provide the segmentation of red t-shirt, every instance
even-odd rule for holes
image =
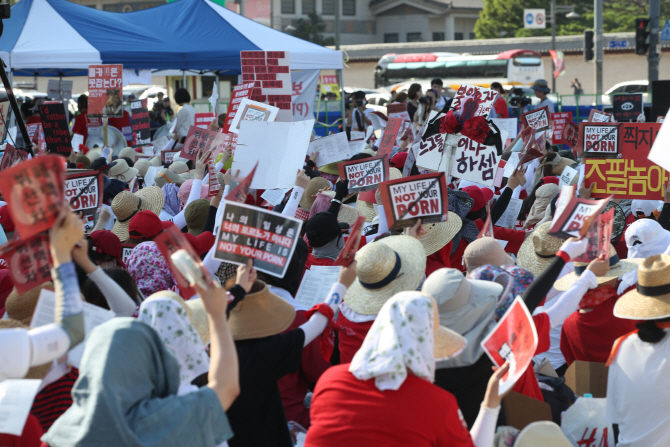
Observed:
[[[431,273],[442,268],[451,268],[450,259],[450,254],[453,246],[453,242],[451,240],[448,244],[436,252],[432,254],[427,257],[426,268],[425,272],[426,276],[430,276]]]
[[[509,112],[506,101],[503,97],[498,97],[498,98],[494,103],[494,108],[498,119],[499,118],[509,118]]]
[[[130,116],[128,112],[124,110],[122,117],[114,118],[108,118],[108,125],[112,126],[116,128],[123,133],[125,128],[127,129],[131,127],[131,123]],[[132,146],[132,140],[127,140],[128,146]]]
[[[328,258],[319,258],[315,257],[312,253],[309,253],[305,265],[305,269],[309,269],[312,265],[321,266],[335,266],[335,260]]]
[[[358,323],[352,322],[345,317],[342,312],[339,312],[336,323],[338,334],[338,343],[340,355],[340,364],[350,363],[356,353],[360,348],[374,320]]]
[[[317,383],[312,399],[311,410],[312,425],[307,434],[305,446],[332,447],[365,447],[372,446],[399,447],[446,446],[455,447],[474,446],[454,396],[448,392],[427,381],[410,374],[398,390],[381,391],[376,388],[374,378],[363,382],[357,379],[348,371],[349,363],[329,368]]]
[[[35,416],[29,414],[21,436],[17,436],[1,433],[0,434],[0,446],[5,447],[40,447],[42,444],[40,439],[44,432]]]
[[[85,141],[88,136],[87,113],[81,113],[75,117],[75,121],[72,130],[73,133],[79,134],[84,136]]]

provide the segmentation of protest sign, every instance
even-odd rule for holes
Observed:
[[[237,146],[244,149],[236,151],[231,168],[234,172],[239,168],[241,175],[248,175],[258,161],[258,167],[251,188],[259,189],[293,188],[296,170],[302,169],[305,159],[305,149],[309,143],[315,120],[304,120],[296,122],[276,122],[242,121]]]
[[[495,223],[495,225],[501,227],[510,229],[514,229],[516,225],[517,218],[521,209],[523,202],[523,200],[516,198],[510,198],[509,203],[504,212],[501,216]]]
[[[84,136],[76,133],[75,132],[72,136],[71,140],[72,150],[75,152],[80,152],[79,146],[84,144]]]
[[[102,204],[103,191],[102,172],[92,171],[83,171],[85,172],[68,173],[65,180],[64,195],[68,201],[72,210],[80,213],[85,216],[95,214]]]
[[[374,113],[370,113],[368,117],[370,120],[372,124],[372,126],[375,131],[384,129],[385,128],[387,124],[387,120]]]
[[[241,51],[241,69],[243,82],[255,82],[255,86],[251,93],[250,99],[276,107],[280,109],[276,121],[289,122],[293,121],[292,102],[292,85],[290,69],[290,59],[288,51]]]
[[[0,178],[0,190],[4,199],[7,203],[9,212],[15,224],[16,229],[23,239],[27,239],[50,228],[59,214],[63,200],[63,191],[65,180],[65,168],[62,156],[47,155],[26,161],[5,171]]]
[[[246,204],[224,201],[221,206],[223,206],[223,218],[217,233],[214,258],[227,262],[238,264],[245,264],[250,257],[253,261],[253,265],[257,270],[280,278],[284,277],[301,231],[302,221]]]
[[[123,91],[123,71],[121,63],[113,65],[89,65],[88,70],[88,115],[92,117],[121,117],[123,114],[122,89]]]
[[[664,200],[664,187],[668,181],[668,172],[660,165],[655,164],[649,157],[651,149],[655,142],[662,125],[657,123],[621,123],[618,132],[621,159],[585,159],[584,180],[585,187],[589,187],[593,183],[597,183],[592,191],[591,198],[603,198],[613,194],[618,199]],[[667,151],[667,147],[660,146],[663,151]]]
[[[280,109],[276,107],[270,106],[263,103],[251,100],[248,98],[243,98],[235,115],[230,126],[229,131],[233,133],[239,133],[240,121],[275,121],[276,118]]]
[[[643,93],[635,93],[633,94],[628,94],[612,95],[613,114],[615,119],[620,122],[629,121],[636,122],[638,117],[643,111]]]
[[[578,171],[568,166],[566,166],[563,170],[559,177],[559,187],[566,185],[571,185],[578,180]]]
[[[149,112],[147,106],[147,99],[141,99],[143,100],[132,101],[131,104],[132,124],[133,140],[133,146],[143,146],[151,143],[151,136]]]
[[[72,151],[70,136],[70,132],[64,106],[61,102],[54,104],[42,104],[39,106],[42,128],[48,152],[68,156]]]
[[[306,308],[310,309],[315,305],[324,302],[328,296],[333,284],[337,282],[341,268],[339,265],[331,266],[322,266],[314,265],[305,271],[300,286],[296,295],[295,299]]]
[[[571,237],[580,237],[586,235],[594,220],[594,216],[597,216],[604,208],[607,204],[609,200],[592,200],[572,197],[565,207],[562,211],[559,217],[555,219],[548,233],[552,235],[563,239],[567,239]]]
[[[195,126],[191,126],[185,140],[183,147],[179,156],[191,160],[195,160],[199,151],[203,154],[207,151],[211,150],[213,151],[223,146],[225,142],[224,134],[213,132],[207,129],[201,129]]]
[[[619,124],[581,122],[579,128],[579,142],[578,144],[581,148],[582,152],[581,156],[587,158],[620,158],[619,145]]]
[[[25,159],[23,152],[16,149],[11,144],[7,143],[2,158],[0,162],[0,171],[4,171],[9,168],[18,164]]]
[[[525,126],[535,129],[538,133],[549,129],[550,127],[549,110],[547,106],[545,106],[522,114],[521,119]]]
[[[33,152],[36,154],[43,154],[46,149],[46,142],[44,137],[44,133],[42,127],[42,123],[35,123],[26,125],[26,127],[30,141],[34,145]],[[37,150],[34,150],[36,146]]]
[[[558,219],[567,205],[570,201],[575,195],[576,185],[565,185],[560,187],[559,197],[556,204],[556,210],[553,217],[552,222],[552,227]]]
[[[480,344],[494,364],[500,368],[507,360],[509,364],[509,371],[500,379],[498,393],[502,395],[513,387],[517,380],[523,375],[530,364],[538,345],[538,337],[534,322],[526,306],[521,298],[517,296],[507,311],[492,330]]]
[[[176,156],[180,156],[181,150],[172,150],[170,151],[165,151],[161,152],[161,158],[164,164],[168,164],[169,165],[173,163],[174,158],[175,154]],[[158,167],[159,169],[160,171],[160,167]]]
[[[447,173],[450,166],[451,154],[451,150],[445,150],[447,140],[458,143],[459,135],[437,133],[419,142],[418,154],[416,161],[417,167],[432,171]]]
[[[403,119],[396,117],[389,119],[385,129],[378,147],[377,154],[380,155],[387,155],[391,158],[391,153],[396,143],[397,136],[403,123]]]
[[[249,174],[235,186],[229,194],[225,198],[225,200],[237,202],[244,203],[246,199],[258,165],[258,161],[257,163]]]
[[[378,156],[357,160],[338,163],[339,177],[349,181],[348,188],[349,193],[352,193],[376,189],[379,184],[389,179],[389,158],[385,155],[376,155]]]
[[[211,122],[217,118],[215,112],[206,112],[202,113],[195,113],[195,126],[199,128],[209,130]]]
[[[588,242],[588,246],[586,252],[571,261],[574,262],[588,263],[597,258],[604,253],[608,259],[609,253],[610,241],[613,228],[614,206],[607,211],[595,217],[595,222],[589,229],[585,236]]]
[[[609,113],[600,111],[596,109],[591,109],[591,111],[588,119],[587,122],[600,122],[604,123],[613,121],[612,120],[612,115]]]
[[[341,132],[335,134],[316,139],[310,142],[308,149],[308,155],[312,153],[318,153],[316,160],[317,167],[320,167],[330,163],[333,163],[348,159],[355,155],[351,151],[347,137],[345,132]]]
[[[243,98],[250,96],[252,91],[255,84],[254,81],[250,83],[239,84],[234,87],[233,88],[231,100],[229,104],[227,112],[225,121],[222,132],[225,133],[229,133],[229,128]]]
[[[0,256],[6,263],[10,271],[14,286],[20,295],[34,288],[47,281],[51,280],[51,269],[53,265],[50,252],[49,237],[45,234],[34,237],[11,241],[0,246]]]
[[[451,106],[455,113],[460,115],[461,123],[475,116],[482,116],[487,117],[492,107],[498,92],[494,90],[467,84],[462,84],[459,87],[452,101]]]
[[[293,121],[299,121],[307,119],[311,119],[315,117],[316,96],[318,89],[319,70],[304,70],[300,71],[291,71],[292,95],[292,111]],[[337,95],[339,98],[339,90]]]
[[[499,131],[505,130],[508,134],[508,138],[513,139],[517,137],[518,133],[518,118],[492,118],[491,121],[498,127]],[[505,141],[502,142],[505,144]]]
[[[122,243],[122,260],[125,265],[132,252],[136,246],[136,245],[124,243],[123,245]]]
[[[459,140],[454,155],[454,160],[452,165],[450,174],[455,177],[488,186],[493,186],[496,172],[500,158],[497,154],[497,150],[495,146],[485,146],[467,137],[462,136]],[[506,132],[503,132],[501,136],[506,136]]]
[[[443,222],[447,220],[448,214],[448,192],[446,184],[446,173],[441,172],[426,174],[393,180],[385,182],[380,185],[380,193],[389,229],[394,230],[413,226],[419,218],[425,223]]]
[[[335,266],[343,266],[345,267],[349,265],[353,262],[355,255],[359,248],[362,230],[365,223],[365,216],[358,216],[354,224],[351,228],[346,242],[343,248],[335,262]]]
[[[208,176],[209,190],[208,197],[212,197],[216,196],[223,187],[219,182],[215,168],[211,159],[208,165]]]
[[[416,152],[418,144],[409,147],[408,152],[402,172],[402,176],[405,177],[409,176],[414,165],[416,161]]]
[[[567,144],[563,137],[565,128],[568,122],[572,120],[572,116],[571,112],[562,112],[560,113],[552,113],[550,117],[551,117],[552,132],[552,142],[554,145],[563,144]]]
[[[407,111],[407,103],[389,103],[386,105],[387,111],[387,115],[389,119],[396,117],[402,119],[403,121],[407,121],[411,122],[411,119]]]
[[[0,433],[16,436],[17,440],[22,434],[36,395],[42,382],[42,379],[8,379],[0,383],[0,408],[2,408],[2,413],[0,413]]]
[[[563,130],[563,136],[562,136],[564,143],[574,150],[577,151],[577,155],[581,154],[582,149],[579,145],[579,126],[571,119],[567,121],[567,122]]]

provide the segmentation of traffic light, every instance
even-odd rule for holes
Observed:
[[[594,59],[594,30],[584,30],[584,48],[583,53],[584,57],[584,61],[588,62]]]
[[[645,18],[636,18],[635,21],[635,53],[638,55],[646,55],[649,45],[647,40],[649,35],[648,27],[649,25],[649,19]]]

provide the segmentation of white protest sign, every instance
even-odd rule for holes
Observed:
[[[445,151],[446,138],[452,135],[438,133],[427,138],[425,141],[420,141],[417,155],[416,156],[416,162],[418,167],[432,171],[441,172],[447,172],[449,167],[450,155],[449,151]]]
[[[384,181],[388,178],[388,158],[385,156],[378,156],[354,161],[341,163],[337,166],[341,177],[349,181],[348,189],[350,193],[370,190],[376,188],[378,184]]]
[[[385,120],[373,113],[369,113],[368,117],[370,120],[375,131],[376,130],[381,130],[385,128],[387,123],[387,120]]]
[[[523,114],[522,118],[526,123],[528,127],[535,129],[539,132],[540,131],[544,131],[549,129],[550,124],[548,108],[546,106]]]
[[[0,433],[17,436],[21,436],[35,397],[37,393],[42,380],[36,379],[11,379],[0,382]],[[14,441],[9,442],[14,446]],[[22,443],[19,441],[17,445]]]
[[[237,112],[234,117],[229,130],[233,133],[239,134],[240,126],[240,121],[257,121],[262,122],[275,121],[280,109],[276,107],[252,100],[248,98],[243,98],[240,104]]]
[[[466,137],[462,136],[458,142],[451,168],[450,176],[492,187],[495,181],[495,174],[500,160],[495,146],[485,146]],[[507,133],[501,130],[501,137],[506,138]]]
[[[142,154],[145,155],[152,157],[155,155],[154,146],[150,144],[151,145],[146,145],[142,146]]]
[[[520,152],[512,152],[504,168],[504,172],[503,177],[510,178],[514,171],[517,167],[519,163],[520,157]]]
[[[322,302],[326,299],[333,284],[337,282],[341,266],[314,266],[306,270],[297,293],[295,299],[307,309],[311,308],[315,305]]]
[[[145,187],[151,186],[155,186],[155,182],[154,178],[160,171],[162,167],[163,166],[149,166],[149,167],[146,172],[146,174],[144,178],[144,183]]]
[[[84,144],[84,136],[76,133],[74,133],[71,140],[71,144],[74,152],[80,152],[79,147],[80,145]]]
[[[517,218],[523,204],[523,200],[516,198],[510,198],[510,201],[502,216],[493,224],[500,227],[511,229],[514,229],[516,224]]]
[[[384,184],[380,188],[380,192],[390,230],[394,230],[405,227],[412,226],[420,217],[424,223],[445,222],[448,211],[445,194],[446,192],[445,177],[444,173],[432,173],[419,176],[415,176],[400,180],[400,179]]]
[[[276,206],[281,203],[289,189],[273,189],[269,190],[265,190],[261,197],[262,198],[274,206]]]
[[[568,166],[566,166],[559,177],[559,187],[567,185],[571,185],[578,174],[578,171]]]
[[[581,145],[583,149],[583,154],[614,157],[619,153],[618,143],[619,128],[615,125],[591,125],[587,123],[580,123],[580,127]]]
[[[670,151],[668,151],[668,147],[670,147],[670,124],[666,125],[663,119],[661,128],[656,136],[651,149],[648,155],[648,159],[667,171],[670,171]],[[670,115],[670,111],[669,110],[666,116]]]
[[[319,152],[316,161],[317,167],[321,167],[327,164],[337,162],[351,158],[354,154],[351,153],[349,143],[345,132],[342,132],[313,140],[309,144],[307,154]]]
[[[488,116],[489,113],[498,94],[497,91],[463,83],[458,89],[453,99],[451,106],[454,110],[460,113],[463,120],[464,121],[475,116]]]
[[[518,118],[492,118],[492,122],[497,126],[500,131],[504,130],[508,132],[508,137],[513,139],[517,137],[518,131]],[[505,142],[503,140],[503,145]]]

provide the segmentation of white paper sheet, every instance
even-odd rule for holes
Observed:
[[[578,171],[568,166],[566,166],[559,177],[559,187],[561,187],[565,185],[570,185],[575,177],[578,175]]]
[[[664,169],[670,172],[670,151],[667,150],[670,145],[670,122],[666,125],[664,121],[654,141],[651,149],[648,155],[648,159]],[[666,116],[670,116],[670,109],[666,115]]]
[[[505,167],[503,176],[507,178],[511,176],[518,165],[520,158],[520,157],[518,152],[513,152],[510,156]]]
[[[501,132],[504,130],[508,132],[508,138],[514,139],[517,135],[518,129],[518,118],[492,118],[493,123],[498,127]],[[503,139],[503,145],[505,142]]]
[[[84,136],[76,133],[74,133],[71,140],[71,145],[73,149],[74,152],[80,152],[79,149],[79,145],[84,144]]]
[[[366,132],[358,131],[351,131],[351,136],[350,141],[364,139],[366,135]]]
[[[375,130],[381,130],[385,128],[387,123],[388,122],[377,115],[373,113],[367,115],[371,122],[374,129]]]
[[[510,202],[502,216],[494,224],[494,225],[510,229],[514,229],[518,215],[522,206],[523,200],[516,198],[510,198]]]
[[[282,201],[289,189],[274,189],[270,190],[265,190],[261,197],[262,198],[274,206],[277,206]]]
[[[170,139],[168,137],[164,136],[153,141],[154,151],[155,155],[160,155],[160,154],[167,145]]]
[[[310,142],[307,153],[308,155],[312,153],[318,153],[316,160],[317,167],[321,167],[327,164],[342,161],[351,158],[353,155],[350,150],[349,141],[347,140],[346,133],[342,132],[316,139]]]
[[[353,141],[349,141],[348,143],[351,156],[350,158],[364,150],[366,146],[365,140],[357,140]]]
[[[315,305],[324,301],[333,284],[337,281],[341,266],[312,266],[311,269],[305,271],[301,284],[296,295],[296,300],[305,306],[309,309]]]
[[[39,387],[42,381],[38,379],[11,379],[0,382],[0,433],[21,436],[31,408]]]
[[[142,151],[143,155],[148,155],[152,157],[155,155],[154,150],[154,146],[152,145],[144,145],[146,146],[142,146]]]
[[[162,167],[163,166],[149,166],[147,170],[146,174],[144,178],[144,186],[146,187],[155,185],[154,177],[159,173]]]

